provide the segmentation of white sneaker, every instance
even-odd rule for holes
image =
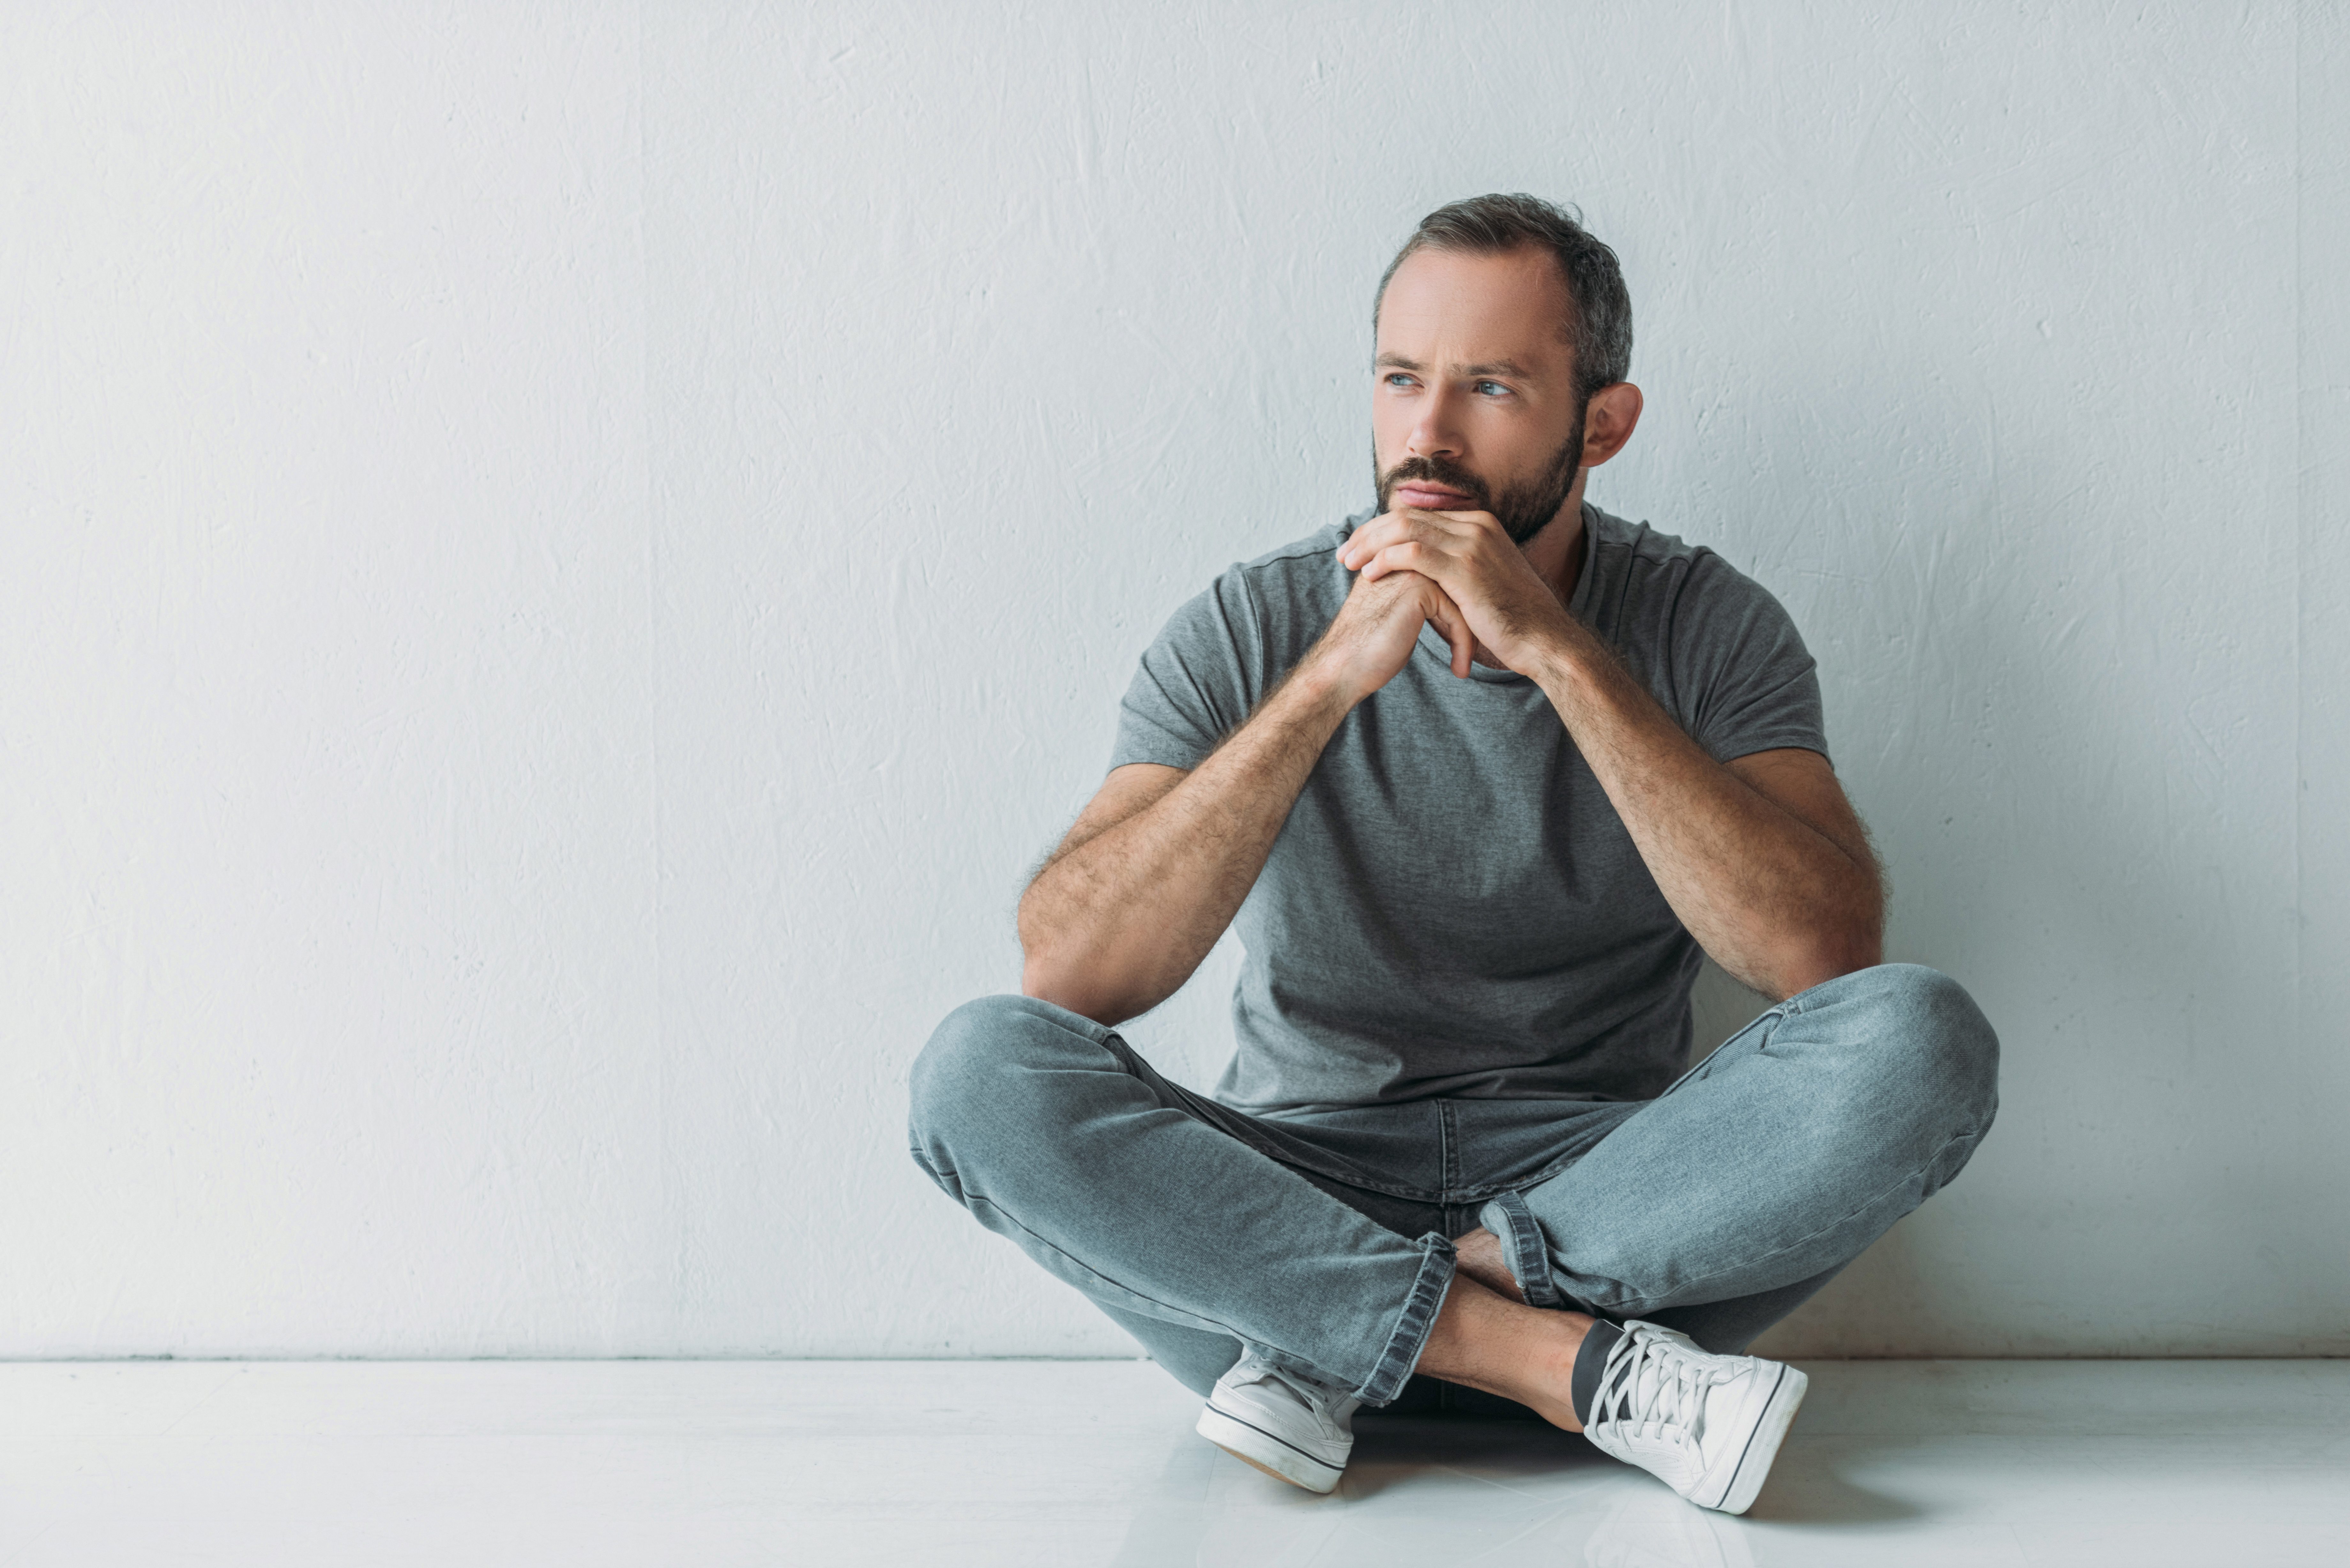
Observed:
[[[1329,1394],[1259,1357],[1250,1349],[1216,1382],[1196,1427],[1199,1433],[1230,1453],[1266,1473],[1319,1494],[1332,1491],[1341,1477],[1354,1441],[1350,1422],[1360,1400]]]
[[[1691,1502],[1733,1514],[1745,1512],[1759,1491],[1807,1386],[1807,1375],[1783,1364],[1750,1356],[1713,1355],[1701,1350],[1684,1334],[1633,1319],[1605,1362],[1585,1435],[1602,1451],[1654,1473]]]

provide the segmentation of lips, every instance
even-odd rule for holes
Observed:
[[[1395,503],[1416,509],[1434,511],[1461,510],[1471,502],[1471,498],[1463,493],[1417,483],[1406,483],[1394,487],[1390,496]]]

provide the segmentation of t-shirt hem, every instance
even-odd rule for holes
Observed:
[[[1832,762],[1833,758],[1823,737],[1815,732],[1791,731],[1767,731],[1741,736],[1734,741],[1705,745],[1708,753],[1718,763],[1726,763],[1744,756],[1778,749],[1801,749],[1813,752]]]
[[[1188,753],[1172,747],[1137,751],[1122,751],[1114,753],[1105,772],[1135,763],[1148,763],[1170,767],[1187,772],[1194,770],[1207,758],[1208,753]]]

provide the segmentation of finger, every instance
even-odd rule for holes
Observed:
[[[1382,516],[1357,530],[1340,545],[1337,553],[1341,564],[1351,569],[1357,568],[1384,545],[1394,542],[1399,535],[1389,524],[1394,521],[1391,516]]]
[[[1362,567],[1364,577],[1373,581],[1397,570],[1417,570],[1434,578],[1430,553],[1418,540],[1409,540],[1379,549]]]
[[[1498,517],[1489,511],[1451,511],[1433,514],[1459,524],[1465,524],[1473,529],[1499,529],[1501,525]]]
[[[1473,639],[1457,606],[1450,597],[1438,588],[1434,596],[1437,602],[1431,608],[1430,618],[1451,645],[1452,649],[1451,669],[1456,677],[1465,679],[1470,675],[1473,653]]]
[[[1356,530],[1339,548],[1341,563],[1356,566],[1385,546],[1419,535],[1426,525],[1414,520],[1433,514],[1400,511],[1382,514]]]

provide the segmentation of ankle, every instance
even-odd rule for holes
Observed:
[[[1570,1402],[1580,1428],[1589,1423],[1607,1357],[1624,1335],[1624,1330],[1613,1324],[1591,1319],[1586,1327],[1570,1370]]]
[[[1523,1293],[1509,1266],[1499,1236],[1481,1227],[1454,1240],[1456,1268],[1492,1292],[1514,1303],[1524,1303]]]
[[[1576,1357],[1594,1320],[1582,1314],[1532,1308],[1503,1297],[1464,1273],[1458,1273],[1423,1346],[1416,1371],[1515,1400],[1566,1431],[1581,1430],[1572,1397]]]
[[[1583,1430],[1582,1409],[1575,1398],[1575,1377],[1584,1349],[1598,1322],[1586,1314],[1554,1311],[1543,1315],[1555,1321],[1555,1350],[1548,1361],[1543,1380],[1544,1392],[1558,1407],[1555,1415],[1545,1409],[1545,1418],[1571,1432]]]
[[[1553,1425],[1569,1432],[1580,1432],[1584,1426],[1574,1395],[1575,1370],[1593,1320],[1583,1315],[1540,1310],[1541,1324],[1523,1360],[1511,1369],[1507,1386],[1491,1389],[1531,1408]]]

